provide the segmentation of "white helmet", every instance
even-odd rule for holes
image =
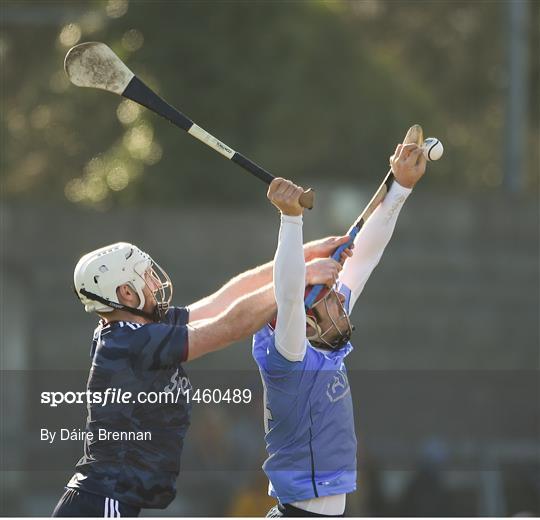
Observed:
[[[165,313],[172,297],[172,285],[168,276],[152,259],[148,254],[131,244],[123,242],[119,242],[93,251],[83,256],[76,265],[74,272],[74,285],[77,296],[85,306],[86,312],[107,312],[117,309],[127,310],[136,314],[147,315],[142,310],[145,304],[145,299],[143,288],[147,284],[145,275],[149,269],[160,287],[155,292],[157,313]],[[129,284],[139,297],[140,302],[137,308],[132,308],[119,303],[116,291],[123,284]],[[154,266],[159,270],[164,279],[154,271]]]

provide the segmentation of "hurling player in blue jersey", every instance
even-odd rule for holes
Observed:
[[[269,187],[268,197],[281,213],[281,223],[274,265],[274,284],[277,307],[277,321],[271,325],[267,325],[254,336],[253,355],[259,367],[265,392],[265,440],[269,457],[262,466],[270,481],[269,493],[279,501],[266,516],[343,516],[346,504],[346,494],[356,490],[356,442],[351,394],[344,360],[353,348],[349,341],[352,330],[349,315],[391,237],[401,207],[415,184],[425,172],[426,162],[418,145],[398,145],[390,162],[396,179],[385,198],[367,221],[354,241],[354,255],[346,259],[335,284],[331,284],[307,314],[304,305],[305,283],[305,264],[302,246],[302,208],[298,201],[303,190],[285,179],[275,179]]]
[[[191,406],[186,397],[189,380],[183,368],[183,363],[217,350],[252,334],[273,316],[276,308],[272,287],[273,266],[272,262],[238,275],[214,294],[185,308],[171,307],[172,284],[168,276],[148,255],[132,244],[120,242],[88,253],[79,260],[74,273],[75,291],[88,312],[96,312],[101,319],[94,333],[91,351],[92,364],[86,389],[94,396],[101,395],[102,401],[88,403],[88,414],[83,456],[52,516],[60,517],[104,517],[137,516],[142,508],[165,508],[174,499],[184,438],[190,423]],[[347,237],[331,237],[305,246],[305,258],[309,260],[306,283],[318,283],[336,274],[336,262],[324,258]],[[114,389],[132,393],[133,398],[125,402],[112,401],[111,394]],[[150,405],[145,395],[173,395],[175,399]]]

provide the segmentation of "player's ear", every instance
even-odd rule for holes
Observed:
[[[137,296],[135,292],[129,284],[124,284],[119,286],[116,290],[117,297],[119,302],[123,304],[132,306],[134,300]]]

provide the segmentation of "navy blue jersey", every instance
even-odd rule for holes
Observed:
[[[87,385],[87,391],[104,395],[108,389],[119,389],[123,392],[131,392],[132,398],[126,403],[92,403],[88,405],[87,432],[92,432],[93,438],[85,440],[84,455],[77,464],[77,472],[67,486],[106,496],[124,503],[143,508],[165,508],[176,496],[175,484],[179,471],[184,438],[190,423],[191,406],[181,388],[185,388],[189,381],[182,367],[188,356],[188,311],[184,308],[170,308],[162,322],[145,324],[126,322],[115,322],[96,328],[92,345],[92,364]],[[174,393],[174,402],[142,402],[152,396],[162,396],[166,393]],[[140,437],[140,439],[125,439],[131,431],[130,437]]]

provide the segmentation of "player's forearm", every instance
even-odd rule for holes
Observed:
[[[282,215],[277,248],[274,263],[274,287],[278,309],[282,301],[303,299],[303,295],[305,286],[305,274],[306,270],[302,242],[302,229],[303,225],[302,216],[294,216]]]
[[[294,217],[282,215],[278,245],[274,262],[274,286],[278,315],[275,332],[275,343],[278,350],[285,357],[291,361],[297,361],[303,358],[305,350],[305,322],[304,297],[306,268],[304,258],[304,252],[302,244],[302,216]]]
[[[233,324],[232,341],[237,341],[245,338],[255,333],[272,320],[276,312],[276,303],[272,284],[269,284],[237,300],[223,315],[223,319]]]
[[[222,348],[234,342],[247,338],[259,330],[266,324],[271,321],[275,314],[276,310],[276,304],[274,296],[272,283],[268,285],[244,296],[238,299],[228,308],[218,316],[217,320],[220,328],[223,332],[220,344],[217,348]]]
[[[270,284],[239,299],[219,315],[209,319],[204,319],[190,323],[188,327],[189,331],[189,343],[188,360],[190,361],[204,355],[221,349],[235,342],[250,336],[265,325],[275,316],[276,308],[273,286]]]
[[[233,278],[215,293],[191,305],[190,306],[190,319],[197,320],[210,318],[218,315],[227,309],[233,302],[249,293],[256,291],[272,282],[272,277],[273,261],[242,273]]]
[[[394,182],[389,192],[364,225],[355,240],[355,252],[352,257],[347,259],[338,279],[351,289],[350,311],[361,293],[369,277],[379,262],[385,249],[391,238],[401,209],[411,190],[403,187]]]

